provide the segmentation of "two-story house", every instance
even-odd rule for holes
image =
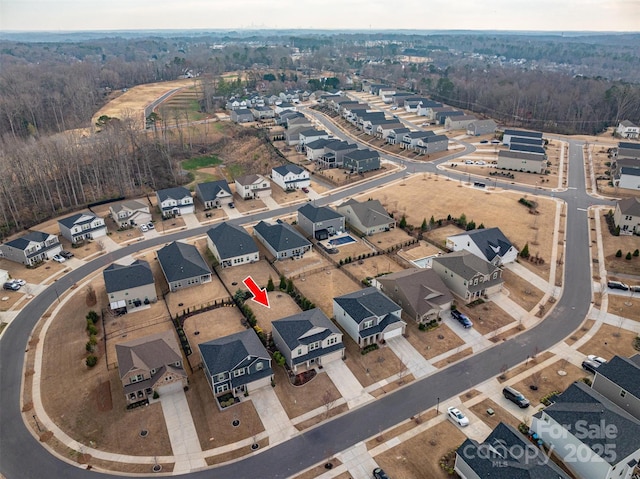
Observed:
[[[255,174],[241,176],[235,179],[236,193],[243,199],[250,199],[267,197],[271,195],[271,186],[270,181],[261,175]]]
[[[9,260],[29,266],[33,265],[51,258],[62,251],[62,246],[60,243],[57,235],[36,231],[30,231],[22,237],[12,240],[0,245],[0,250],[3,257]]]
[[[285,358],[287,364],[292,371],[296,372],[318,366],[323,366],[334,360],[343,359],[345,349],[342,339],[342,333],[320,309],[315,308],[293,315],[272,322],[272,335],[275,345]]]
[[[309,171],[295,164],[288,163],[274,168],[273,167],[271,177],[272,181],[286,191],[298,189],[310,186],[310,180]]]
[[[487,261],[497,266],[511,263],[517,260],[518,251],[498,227],[478,229],[452,236],[446,238],[446,248],[453,251],[459,251],[466,250]]]
[[[344,216],[350,227],[359,232],[368,236],[387,231],[395,227],[396,222],[386,211],[379,200],[371,200],[360,202],[352,198],[336,207],[337,212]]]
[[[155,390],[161,395],[184,389],[188,384],[188,378],[183,366],[183,358],[174,332],[169,330],[122,343],[116,345],[116,355],[118,363],[119,376],[123,386],[127,407],[146,402],[153,396]]]
[[[205,211],[214,208],[220,208],[222,205],[232,201],[233,196],[229,186],[226,180],[219,180],[202,183],[198,183],[195,188],[195,196],[203,204]]]
[[[505,129],[503,135],[503,139],[502,141],[504,146],[509,146],[512,138],[525,138],[542,139],[542,133],[535,131],[520,130],[510,129]]]
[[[109,209],[111,218],[115,221],[120,228],[131,226],[147,224],[152,221],[152,216],[150,210],[149,205],[137,200],[128,200],[110,205]]]
[[[234,396],[269,385],[273,378],[270,355],[264,347],[253,329],[247,330],[203,343],[198,345],[202,359],[206,378],[215,397],[230,393]]]
[[[330,235],[345,231],[345,217],[328,206],[316,206],[309,202],[298,209],[297,214],[297,221],[299,226],[307,235],[316,239],[325,239]]]
[[[154,279],[149,263],[143,260],[137,260],[129,265],[121,265],[114,263],[104,269],[103,275],[106,291],[109,301],[110,309],[117,313],[123,313],[128,312],[157,301],[157,297]]]
[[[371,171],[380,170],[381,164],[379,151],[366,148],[363,149],[359,149],[349,152],[344,155],[342,167],[352,173],[362,174]]]
[[[468,302],[500,291],[503,284],[502,269],[468,251],[464,250],[441,255],[432,259],[432,268],[442,280],[450,291]]]
[[[222,268],[236,266],[249,263],[253,263],[259,260],[259,254],[258,247],[249,233],[243,227],[224,222],[214,226],[207,231],[207,241],[208,247],[215,257]]]
[[[640,235],[640,198],[627,198],[617,202],[614,214],[614,223],[617,228],[619,228],[620,234],[633,234]]]
[[[486,119],[484,120],[478,120],[474,121],[467,126],[467,135],[473,136],[477,136],[495,133],[497,126],[494,120],[490,119]]]
[[[90,211],[80,213],[58,220],[61,235],[73,244],[81,242],[85,240],[94,240],[107,234],[107,229],[103,218],[99,218]]]
[[[171,292],[181,289],[209,282],[211,281],[211,271],[195,246],[190,244],[174,241],[156,252],[158,260]]]
[[[608,362],[598,367],[591,387],[621,408],[636,418],[640,420],[640,354],[636,354],[630,358],[626,358],[621,356],[615,356]]]
[[[623,138],[632,139],[636,139],[640,137],[640,127],[628,120],[621,121],[616,129],[616,134]]]
[[[186,214],[192,214],[195,210],[193,198],[190,191],[186,188],[181,186],[156,191],[156,194],[158,207],[160,208],[163,217],[166,218],[178,216]]]
[[[333,298],[333,312],[335,319],[355,342],[362,348],[404,334],[407,325],[401,318],[401,308],[383,293],[374,287],[371,287]]]
[[[292,227],[286,223],[281,223],[271,224],[261,221],[254,228],[254,234],[260,242],[276,260],[301,257],[312,248],[312,244]]]
[[[230,118],[232,122],[237,123],[246,123],[254,121],[254,117],[253,113],[249,108],[244,107],[242,108],[233,109],[230,113]]]

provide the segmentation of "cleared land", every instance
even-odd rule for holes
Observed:
[[[600,326],[594,337],[585,344],[579,348],[579,351],[587,355],[593,354],[607,359],[611,359],[615,355],[630,357],[638,352],[633,346],[634,340],[639,333],[630,331],[612,325],[604,324]]]
[[[542,398],[554,391],[558,391],[562,392],[574,382],[584,377],[589,377],[588,373],[564,360],[560,360],[545,368],[530,375],[526,378],[513,385],[513,387],[524,394],[530,400],[533,407],[536,407]],[[531,384],[539,387],[535,391],[530,388]],[[564,376],[560,375],[557,371],[563,371],[567,373]]]
[[[626,297],[614,295],[609,295],[608,300],[608,312],[636,321],[640,321],[640,297]]]
[[[627,236],[623,235],[617,236],[612,235],[609,231],[606,219],[601,215],[601,227],[604,253],[605,257],[605,267],[609,275],[614,275],[617,273],[633,275],[640,275],[640,256],[633,256],[633,252],[640,247],[640,242],[637,236]],[[632,253],[631,259],[626,259],[627,253]],[[621,250],[621,256],[617,258],[616,253]],[[626,281],[622,277],[622,281]]]

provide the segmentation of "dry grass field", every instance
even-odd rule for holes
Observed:
[[[302,294],[311,301],[329,317],[333,317],[333,298],[356,291],[364,287],[352,280],[340,270],[336,269],[327,269],[327,270],[305,275],[305,277],[295,281],[295,285]]]
[[[458,306],[458,309],[466,314],[473,321],[475,329],[483,335],[488,334],[514,322],[514,318],[496,304],[491,301],[471,307],[464,305]]]
[[[634,339],[638,336],[638,332],[633,332],[608,324],[602,324],[592,339],[579,348],[579,351],[587,355],[593,354],[604,358],[608,360],[615,355],[630,357],[638,352],[633,345]]]
[[[437,328],[427,331],[420,331],[415,321],[408,321],[406,329],[407,338],[414,348],[427,359],[431,359],[448,351],[460,348],[465,344],[463,340],[450,329],[446,324],[442,323]]]
[[[615,275],[616,273],[636,275],[640,275],[640,256],[634,256],[629,260],[625,259],[628,252],[633,253],[636,249],[640,248],[640,242],[637,236],[615,236],[610,233],[604,216],[601,216],[601,227],[603,244],[605,259],[605,267],[609,275]],[[616,253],[619,249],[622,254],[621,258],[616,257]]]
[[[640,297],[629,297],[614,295],[609,295],[608,300],[608,312],[617,315],[640,322]]]
[[[588,377],[589,373],[563,360],[560,360],[545,368],[512,385],[516,389],[521,392],[530,400],[532,407],[536,407],[540,404],[540,399],[554,391],[558,391],[562,392],[574,382],[584,377]],[[534,391],[530,389],[530,385],[535,385],[539,388]],[[563,376],[557,372],[562,371],[568,373]]]
[[[487,398],[479,403],[474,405],[469,408],[473,413],[492,429],[494,429],[501,422],[508,424],[516,428],[521,421],[492,400]],[[494,415],[489,415],[486,410],[490,408],[494,411]]]

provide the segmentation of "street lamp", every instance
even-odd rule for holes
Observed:
[[[440,399],[441,398],[437,397],[436,415],[440,414],[439,413],[439,405]]]

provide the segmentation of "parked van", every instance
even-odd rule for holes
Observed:
[[[523,394],[511,387],[505,387],[503,390],[503,396],[507,399],[519,406],[521,408],[528,408],[530,404]]]

